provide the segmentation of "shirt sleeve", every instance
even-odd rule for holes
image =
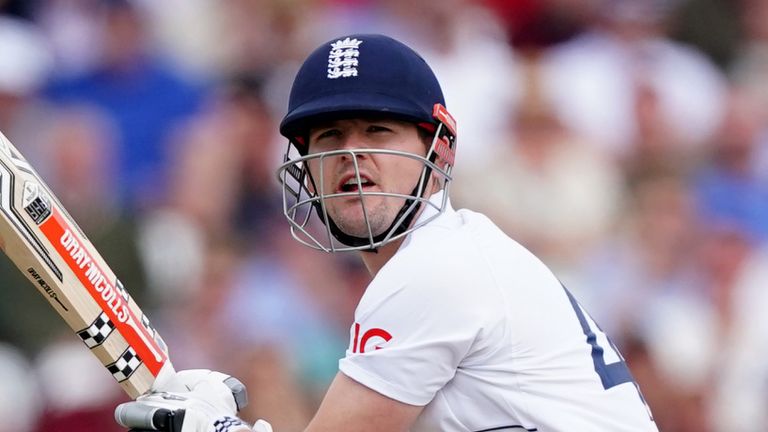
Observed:
[[[345,358],[340,361],[340,371],[356,381],[388,397],[411,405],[424,406],[432,400],[437,392],[453,378],[457,368],[470,353],[478,348],[478,342],[488,325],[486,318],[490,313],[487,295],[477,295],[471,284],[471,275],[452,276],[433,272],[412,279],[398,287],[383,281],[376,281],[368,288],[355,313],[355,321],[351,330],[351,342]]]

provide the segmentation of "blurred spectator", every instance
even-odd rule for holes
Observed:
[[[152,55],[148,48],[145,17],[129,0],[98,0],[100,16],[104,23],[104,33],[99,36],[101,44],[98,63],[94,69],[73,77],[65,77],[52,83],[48,93],[51,99],[59,104],[88,103],[103,109],[114,119],[118,132],[118,168],[115,174],[119,182],[121,203],[132,210],[155,204],[164,197],[167,163],[166,141],[171,130],[197,110],[200,98],[200,88],[181,79],[162,60]]]
[[[41,353],[37,361],[36,369],[41,383],[42,395],[35,400],[46,407],[36,431],[41,432],[69,432],[89,430],[104,432],[120,432],[125,430],[114,422],[113,417],[114,408],[118,403],[126,401],[127,397],[115,383],[114,379],[89,350],[83,348],[83,344],[75,338],[68,337],[62,341],[52,344]]]
[[[685,385],[706,375],[710,351],[709,327],[679,327],[666,333],[658,331],[660,309],[666,300],[677,298],[683,293],[694,293],[699,285],[694,251],[698,231],[693,195],[682,176],[673,171],[648,171],[643,178],[636,178],[630,189],[623,217],[614,234],[605,238],[602,244],[586,257],[582,273],[565,282],[624,353],[646,397],[659,429],[666,431],[707,431],[706,402],[697,385]],[[658,347],[670,342],[673,337],[681,351],[703,355],[689,364],[686,370],[673,369],[661,357]]]
[[[756,108],[762,122],[768,121],[768,90],[765,85],[765,77],[768,72],[768,0],[746,0],[739,3],[740,7],[740,16],[744,33],[744,37],[731,68],[731,72],[735,83],[749,94],[753,96],[758,104]]]
[[[239,158],[240,154],[213,130],[209,130],[195,139],[184,141],[183,145],[174,147],[174,169],[169,172],[169,199],[165,205],[144,214],[141,220],[139,238],[143,259],[147,266],[150,286],[157,297],[165,307],[194,296],[201,287],[198,283],[206,272],[207,252],[210,245],[235,239],[233,217],[240,181]],[[189,131],[198,132],[198,125],[193,125]],[[183,273],[176,269],[187,269]]]
[[[212,79],[221,74],[228,72],[231,50],[230,43],[224,36],[224,32],[237,32],[241,30],[228,27],[230,23],[226,22],[226,11],[234,1],[223,2],[215,0],[168,0],[162,1],[136,0],[136,4],[145,12],[148,20],[148,32],[157,50],[186,76],[201,79]],[[261,24],[252,21],[254,31],[267,31]]]
[[[180,288],[183,292],[198,275],[196,271],[180,273],[174,269],[180,268],[201,269],[207,245],[211,243],[246,242],[251,238],[258,239],[271,220],[279,216],[281,204],[274,173],[279,161],[275,139],[276,127],[263,99],[260,79],[250,75],[238,75],[222,83],[210,99],[203,110],[174,135],[170,150],[174,165],[169,171],[169,195],[164,206],[147,213],[143,216],[141,239],[143,254],[150,271],[151,284],[161,298],[173,298]]]
[[[70,78],[87,73],[98,66],[100,55],[104,48],[104,40],[103,36],[105,23],[99,7],[100,0],[47,0],[43,2],[34,2],[38,6],[35,10],[35,20],[51,45],[56,64],[56,79]]]
[[[259,417],[274,418],[285,424],[286,430],[301,430],[308,423],[309,415],[316,410],[324,393],[338,370],[338,362],[348,344],[348,326],[354,311],[347,302],[351,283],[355,281],[329,256],[319,256],[311,250],[304,250],[284,233],[274,229],[272,235],[265,235],[251,253],[247,254],[235,276],[233,289],[224,306],[222,318],[227,316],[226,327],[238,345],[250,347],[250,363],[241,365],[245,375],[255,380],[254,387],[264,390],[250,410]],[[294,400],[283,400],[287,393],[293,393]],[[358,272],[364,272],[363,266],[358,266]],[[267,372],[258,368],[267,366]]]
[[[44,110],[36,99],[35,94],[46,78],[50,70],[51,58],[46,42],[38,30],[30,23],[5,15],[0,15],[0,55],[13,61],[6,61],[0,69],[0,131],[16,144],[25,155],[30,155],[29,160],[37,166],[39,151],[32,151],[40,140],[40,132],[46,129]],[[0,260],[0,273],[5,289],[0,290],[0,334],[18,346],[32,353],[47,342],[47,324],[60,323],[60,319],[51,314],[42,316],[38,326],[26,321],[16,312],[21,308],[30,312],[30,316],[36,315],[31,312],[47,306],[45,300],[31,288],[10,260],[3,256]]]
[[[765,85],[765,77],[768,72],[768,25],[765,20],[768,15],[768,1],[762,0],[747,0],[739,3],[740,17],[743,29],[744,39],[739,47],[736,58],[731,66],[731,73],[735,85],[748,95],[754,104],[749,108],[761,128],[758,139],[762,142],[754,148],[753,156],[756,169],[755,175],[759,176],[764,184],[768,179],[768,145],[764,145],[768,137],[768,92]]]
[[[657,360],[649,350],[646,342],[636,335],[631,335],[624,343],[621,349],[627,363],[631,369],[634,378],[642,390],[646,402],[652,409],[652,413],[655,421],[660,430],[667,432],[703,432],[712,431],[711,424],[706,415],[706,399],[700,394],[690,394],[682,390],[662,372]]]
[[[652,174],[674,171],[683,176],[688,176],[700,162],[702,153],[704,153],[704,144],[697,148],[681,145],[680,139],[664,110],[662,102],[663,98],[654,87],[643,83],[638,83],[635,93],[633,112],[633,120],[636,126],[636,132],[628,150],[621,160],[627,183],[631,186],[637,181],[641,181]]]
[[[31,24],[21,20],[7,16],[0,15],[0,52],[6,59],[14,59],[0,69],[0,92],[3,96],[4,108],[0,113],[4,124],[7,125],[12,107],[8,105],[34,93],[47,78],[52,64],[52,60],[47,43],[38,29]]]
[[[734,224],[746,231],[747,235],[754,239],[763,240],[768,239],[768,185],[756,164],[759,147],[765,148],[768,144],[765,133],[766,125],[752,96],[740,90],[733,90],[726,106],[727,114],[725,121],[714,141],[709,157],[695,175],[695,183],[700,212],[704,218],[720,223]]]
[[[4,254],[0,259],[0,278],[3,288],[0,292],[0,333],[0,342],[4,341],[12,344],[29,355],[33,355],[46,346],[54,339],[63,334],[67,336],[75,337],[64,321],[51,308],[47,300],[30,283],[12,262]]]
[[[623,339],[642,332],[646,314],[654,299],[667,293],[684,289],[693,283],[693,265],[690,253],[696,234],[696,218],[693,194],[682,178],[674,172],[654,172],[637,181],[630,190],[621,221],[616,227],[614,234],[606,237],[595,251],[586,256],[582,275],[574,278],[574,282],[569,286],[602,327],[621,345]]]
[[[576,264],[584,254],[612,225],[618,210],[621,182],[620,174],[612,161],[597,152],[561,122],[542,92],[539,65],[535,57],[528,60],[525,70],[525,92],[516,116],[512,122],[512,133],[507,140],[506,145],[493,153],[493,161],[474,170],[458,175],[453,185],[457,204],[483,212],[496,221],[502,229],[534,251],[551,265],[558,267],[567,267]],[[567,272],[568,268],[560,268],[559,274]]]
[[[509,40],[512,45],[520,50],[527,51],[537,51],[554,44],[563,42],[581,31],[588,18],[594,13],[599,2],[595,0],[482,0],[482,2],[496,12],[505,24]]]
[[[266,102],[264,77],[246,73],[242,73],[231,77],[223,86],[222,97],[226,101],[221,108],[222,119],[226,119],[227,124],[222,125],[219,136],[237,149],[240,161],[240,189],[235,207],[233,224],[239,232],[259,239],[271,225],[267,222],[279,216],[282,210],[282,203],[278,184],[275,180],[275,173],[280,163],[284,143],[282,137],[276,136],[277,124]]]
[[[718,339],[717,367],[712,373],[714,380],[714,391],[708,407],[717,430],[740,432],[750,432],[763,430],[768,421],[768,367],[764,360],[768,354],[768,316],[765,312],[768,308],[768,292],[765,288],[768,284],[768,250],[763,246],[740,262],[731,291],[725,293],[728,297],[724,298],[720,307],[728,319],[720,336],[725,335],[725,339]]]
[[[31,432],[37,423],[41,408],[39,394],[38,381],[25,357],[12,346],[0,343],[0,394],[0,415],[3,420],[0,424],[0,432]]]
[[[676,145],[685,148],[697,147],[711,137],[721,118],[724,93],[724,80],[721,74],[709,60],[696,50],[669,40],[665,35],[665,20],[675,2],[670,0],[602,0],[601,16],[594,28],[547,53],[545,64],[545,87],[555,102],[555,108],[566,124],[589,138],[604,151],[621,158],[631,151],[630,145],[637,141],[638,126],[635,117],[636,97],[638,89],[651,88],[658,99],[659,109],[675,138]]]
[[[671,19],[671,36],[676,40],[693,45],[700,49],[722,69],[729,68],[740,48],[741,40],[743,36],[743,29],[739,21],[739,11],[742,6],[747,4],[752,0],[742,1],[702,0],[686,0],[681,2]]]
[[[316,40],[303,40],[313,30],[328,23],[324,18],[316,0],[234,0],[227,3],[222,10],[224,23],[221,34],[222,42],[216,49],[224,48],[226,57],[223,63],[226,73],[232,74],[241,71],[267,72],[283,62],[303,56],[306,49]]]
[[[248,366],[239,369],[243,379],[247,381],[250,388],[262,389],[262,391],[251,393],[249,405],[247,409],[250,418],[255,419],[268,417],[275,430],[288,431],[303,431],[318,405],[313,398],[314,394],[299,385],[293,363],[293,359],[289,357],[277,347],[262,345],[245,354],[242,359]]]
[[[729,225],[708,225],[700,238],[696,253],[696,283],[684,289],[659,295],[647,310],[644,336],[661,374],[678,393],[685,398],[698,401],[695,413],[678,412],[671,430],[699,431],[703,430],[756,431],[754,427],[764,419],[764,410],[756,409],[764,398],[765,382],[748,387],[756,401],[745,401],[746,406],[734,406],[733,401],[715,398],[721,388],[722,375],[739,376],[741,372],[731,373],[729,369],[750,366],[750,371],[757,372],[755,379],[766,374],[740,354],[734,357],[732,349],[738,347],[745,335],[744,320],[738,300],[743,289],[740,285],[745,266],[754,250],[744,231]],[[710,408],[725,403],[725,407],[714,410]],[[717,419],[724,414],[728,417]]]
[[[160,2],[139,0],[138,4],[147,12],[152,34],[162,50],[183,70],[194,76],[209,77],[223,77],[245,71],[266,74],[287,60],[304,55],[301,50],[314,45],[314,38],[310,41],[301,40],[320,26],[327,25],[331,28],[337,28],[327,22],[329,17],[324,16],[325,9],[314,0],[232,0],[224,2],[212,0],[173,0]]]
[[[494,159],[494,154],[503,144],[501,138],[505,132],[508,119],[512,116],[521,92],[521,79],[514,53],[506,43],[502,25],[498,19],[487,10],[468,0],[453,0],[436,2],[427,0],[394,0],[384,3],[386,13],[393,17],[393,31],[404,41],[417,48],[434,70],[444,89],[447,108],[456,119],[459,126],[460,142],[456,148],[462,163],[457,165],[457,171],[480,167]]]
[[[0,70],[0,129],[29,159],[36,167],[39,162],[36,158],[41,151],[40,146],[41,136],[45,130],[51,114],[37,96],[38,92],[48,79],[52,70],[53,60],[49,45],[38,28],[28,22],[0,14],[0,53],[6,60]]]

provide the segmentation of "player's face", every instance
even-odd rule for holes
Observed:
[[[365,217],[366,212],[374,236],[381,234],[388,229],[405,202],[404,198],[366,194],[372,192],[384,192],[410,196],[419,181],[424,165],[422,161],[402,156],[372,153],[357,153],[356,157],[364,195],[362,199],[356,194],[340,197],[331,197],[324,200],[328,215],[342,231],[351,236],[369,237]],[[427,146],[420,136],[415,125],[397,120],[351,119],[333,121],[311,128],[309,138],[309,154],[338,150],[352,150],[371,149],[399,151],[424,156]],[[321,183],[323,195],[359,192],[352,153],[346,153],[336,156],[310,159],[309,168],[319,190]],[[319,170],[322,163],[322,178]]]

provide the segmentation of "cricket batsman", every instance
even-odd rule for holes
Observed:
[[[296,75],[280,131],[290,142],[278,174],[283,189],[284,211],[294,238],[306,245],[330,253],[357,252],[373,277],[356,309],[348,347],[336,377],[306,432],[366,431],[443,431],[650,432],[658,430],[640,391],[620,353],[585,310],[541,261],[504,233],[483,214],[451,207],[449,189],[457,145],[457,124],[448,112],[440,84],[426,62],[408,46],[384,35],[358,34],[332,39],[311,53]],[[130,403],[185,411],[181,432],[271,431],[264,419],[251,426],[239,419],[224,375],[208,371],[181,371],[178,379],[187,383],[188,392],[155,392]]]

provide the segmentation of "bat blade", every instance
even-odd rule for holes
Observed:
[[[0,246],[15,265],[48,301],[91,352],[96,356],[129,396],[135,398],[151,390],[157,382],[172,376],[173,370],[165,344],[155,329],[100,255],[41,178],[7,138],[0,131]]]

